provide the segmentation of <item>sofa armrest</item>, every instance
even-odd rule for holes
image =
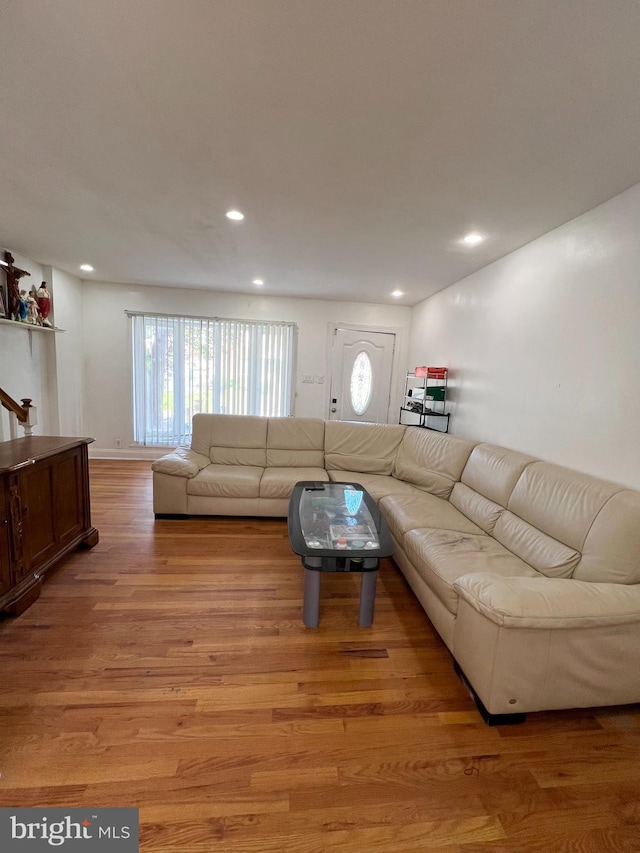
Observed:
[[[155,472],[192,479],[204,468],[211,463],[209,457],[199,453],[186,446],[179,446],[175,450],[152,463],[152,470]]]
[[[518,628],[553,628],[562,629],[610,626],[640,622],[640,585],[584,582],[571,579],[510,577],[503,577],[488,573],[475,573],[462,576],[454,584],[457,593],[476,610],[499,626]]]

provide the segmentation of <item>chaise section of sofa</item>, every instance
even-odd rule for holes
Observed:
[[[636,585],[582,582],[574,579],[497,577],[493,574],[470,573],[458,580],[454,586],[460,597],[453,655],[487,713],[492,716],[536,711],[633,703],[640,701],[639,643],[640,639],[640,587]]]
[[[407,432],[399,450],[394,474],[412,479],[425,492],[382,497],[380,504],[397,544],[394,556],[437,631],[452,652],[460,671],[489,722],[536,710],[640,701],[640,512],[640,493],[494,445],[454,446],[445,435],[441,449],[434,446],[437,436]]]
[[[459,602],[456,616],[452,650],[458,665],[489,714],[496,715],[542,710],[640,702],[640,493],[558,466],[535,461],[525,467],[493,531],[497,541],[535,572],[529,577],[515,573],[500,577],[493,566],[482,572],[467,572],[453,583]]]

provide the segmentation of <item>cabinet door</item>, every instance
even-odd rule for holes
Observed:
[[[24,539],[25,561],[31,570],[36,570],[54,556],[57,549],[56,544],[54,490],[54,459],[44,459],[20,472],[22,504],[26,509]]]
[[[22,500],[28,509],[25,527],[25,550],[31,570],[37,570],[54,557],[60,550],[79,537],[87,527],[88,501],[84,472],[85,461],[82,448],[74,448],[57,456],[41,460],[33,466],[21,472]]]
[[[8,534],[9,526],[9,512],[7,491],[6,491],[4,479],[0,479],[0,594],[4,593],[10,589],[11,585],[9,554],[9,538]]]
[[[59,546],[63,547],[80,535],[87,526],[87,513],[88,501],[85,491],[86,478],[84,474],[84,468],[85,462],[83,454],[84,448],[79,447],[62,454],[56,459],[53,479],[54,483],[54,495],[56,536]]]

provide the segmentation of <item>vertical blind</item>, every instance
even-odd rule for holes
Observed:
[[[225,319],[128,313],[132,322],[134,419],[134,438],[140,444],[172,446],[190,441],[192,416],[199,412],[271,416],[287,416],[292,413],[293,383],[297,329],[296,324]]]

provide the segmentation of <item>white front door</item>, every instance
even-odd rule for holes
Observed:
[[[333,337],[329,419],[383,423],[387,423],[390,402],[395,333],[335,328]]]

